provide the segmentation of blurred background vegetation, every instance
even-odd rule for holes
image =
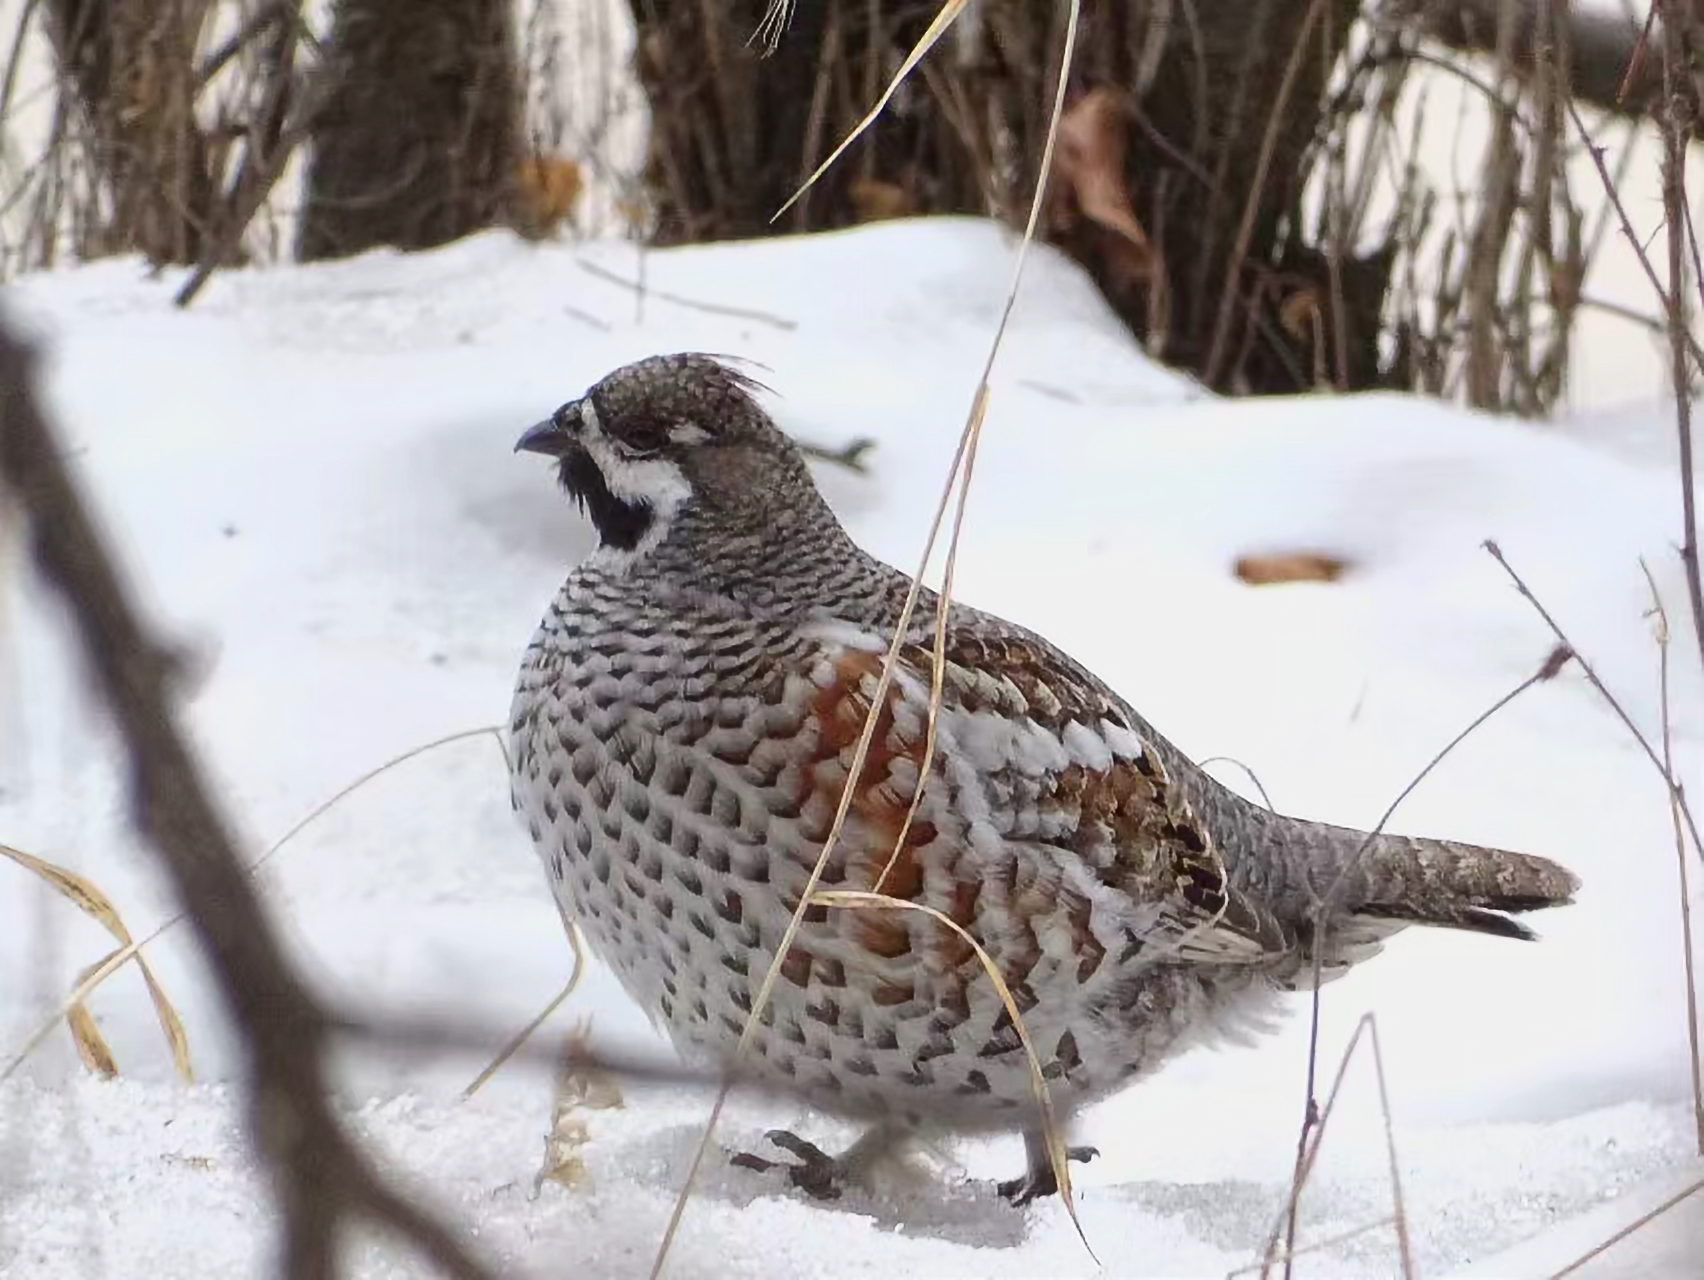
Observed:
[[[755,39],[766,0],[331,0],[5,0],[11,46],[0,90],[0,270],[7,274],[120,253],[199,268],[183,301],[217,268],[340,257],[382,246],[419,250],[499,225],[533,237],[624,235],[652,245],[814,232],[895,217],[957,214],[1017,220],[1027,207],[1054,92],[1067,6],[1054,0],[973,0],[851,153],[777,221],[771,217],[874,102],[940,8],[940,0],[799,0],[774,51]],[[1694,126],[1698,68],[1664,87],[1666,41],[1692,47],[1704,0],[1661,0],[1679,20],[1653,23],[1647,3],[1571,0],[1092,0],[1084,5],[1043,236],[1083,266],[1147,352],[1223,393],[1403,388],[1540,418],[1565,401],[1584,316],[1605,316],[1656,343],[1664,322],[1652,292],[1644,309],[1604,294],[1593,266],[1618,229],[1586,140],[1607,143],[1612,164],[1652,163],[1660,148],[1635,146],[1641,121]]]

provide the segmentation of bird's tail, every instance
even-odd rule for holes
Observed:
[[[1281,914],[1305,929],[1328,894],[1332,898],[1329,917],[1337,929],[1359,921],[1371,936],[1387,935],[1408,924],[1439,926],[1519,939],[1533,939],[1534,932],[1515,917],[1531,911],[1570,903],[1581,884],[1571,872],[1547,858],[1449,841],[1365,832],[1258,811],[1258,839],[1267,853],[1262,870],[1269,879],[1262,888]]]
[[[1388,835],[1375,836],[1358,859],[1354,853],[1367,840],[1363,833],[1338,828],[1348,849],[1342,909],[1360,918],[1449,927],[1526,941],[1537,935],[1515,916],[1536,910],[1569,904],[1580,886],[1579,879],[1559,864],[1543,857],[1447,841]]]

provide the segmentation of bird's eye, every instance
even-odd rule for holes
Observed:
[[[619,430],[614,436],[616,443],[628,454],[636,456],[648,456],[659,452],[670,442],[667,422],[656,418],[642,418],[621,422]]]

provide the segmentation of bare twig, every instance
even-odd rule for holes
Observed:
[[[328,1019],[293,970],[235,852],[235,841],[178,726],[169,691],[170,663],[161,644],[147,632],[78,492],[33,396],[31,352],[11,335],[0,331],[0,478],[28,521],[35,558],[45,579],[66,601],[87,666],[125,741],[133,821],[165,869],[210,957],[219,993],[243,1040],[250,1093],[252,1136],[272,1179],[284,1227],[282,1267],[291,1280],[328,1280],[335,1275],[338,1245],[350,1220],[363,1218],[395,1232],[456,1280],[489,1280],[489,1273],[436,1218],[396,1194],[348,1137],[329,1109],[323,1061]]]
[[[1700,572],[1693,456],[1691,386],[1687,346],[1690,334],[1685,280],[1688,215],[1685,187],[1685,169],[1688,140],[1695,121],[1688,73],[1682,59],[1692,51],[1685,18],[1675,0],[1660,0],[1663,23],[1662,58],[1663,108],[1658,114],[1664,146],[1662,193],[1668,253],[1668,287],[1664,293],[1670,350],[1670,376],[1674,398],[1679,455],[1683,526],[1680,554],[1684,566],[1696,643],[1704,658],[1704,579]]]
[[[1246,260],[1259,207],[1258,194],[1266,187],[1267,173],[1276,150],[1278,135],[1308,51],[1312,31],[1325,6],[1324,0],[1311,0],[1303,25],[1296,38],[1274,102],[1258,156],[1256,174],[1240,220],[1222,292],[1203,379],[1207,386],[1217,389],[1224,367],[1235,304],[1239,293],[1243,264]]]
[[[1541,617],[1561,645],[1570,652],[1588,681],[1632,735],[1664,781],[1682,814],[1695,851],[1704,860],[1704,844],[1684,791],[1675,778],[1665,769],[1661,758],[1648,737],[1633,721],[1621,703],[1600,679],[1589,660],[1579,653],[1559,624],[1506,559],[1497,543],[1489,540],[1483,544],[1488,553],[1503,567],[1520,593]]]
[[[702,312],[762,323],[782,331],[794,331],[799,327],[796,321],[754,309],[709,302],[651,288],[643,281],[632,280],[587,259],[577,259],[577,265],[589,274],[635,292],[640,297],[648,296]]]
[[[1615,180],[1604,158],[1604,148],[1594,141],[1576,105],[1570,102],[1567,108],[1598,174],[1624,237],[1633,251],[1651,287],[1667,303],[1668,292],[1657,275],[1649,254],[1622,202]],[[1704,347],[1683,327],[1679,332],[1694,360],[1704,368]]]
[[[1370,1044],[1382,1116],[1394,1209],[1390,1221],[1396,1232],[1402,1275],[1408,1280],[1414,1273],[1385,1072],[1375,1013],[1362,1015],[1343,1053],[1323,1109],[1314,1104],[1310,1085],[1311,1143],[1305,1134],[1287,1201],[1269,1233],[1258,1269],[1264,1277],[1281,1260],[1286,1278],[1290,1276],[1294,1259],[1309,1249],[1297,1248],[1295,1238],[1299,1197],[1317,1159],[1354,1055],[1364,1034]],[[1286,1237],[1282,1250],[1278,1249],[1280,1232]],[[1250,1266],[1233,1275],[1256,1269]]]
[[[879,722],[880,712],[891,684],[950,500],[962,470],[970,467],[990,396],[990,380],[1007,332],[1044,205],[1055,154],[1066,89],[1074,59],[1081,0],[1068,0],[1056,90],[1024,234],[1019,243],[1004,303],[945,484],[940,495],[916,573],[895,622],[892,641],[887,649],[830,827],[754,999],[731,1060],[737,1067],[757,1027],[847,816]],[[715,1100],[649,1273],[653,1280],[661,1274],[684,1213],[699,1168],[706,1153],[726,1097],[725,1089]],[[947,0],[942,13],[962,10],[962,0]],[[933,37],[926,34],[912,55],[919,58]],[[1059,1178],[1061,1192],[1068,1195],[1068,1172]],[[948,607],[943,593],[938,607]]]
[[[295,101],[288,121],[283,114],[296,81],[289,72],[294,53],[285,53],[268,89],[268,100],[261,114],[277,122],[275,135],[267,146],[259,136],[253,136],[219,229],[207,238],[207,247],[200,261],[173,299],[178,308],[188,307],[215,272],[233,258],[244,234],[283,172],[288,158],[308,136],[318,116],[332,96],[338,74],[332,62],[322,62],[307,85],[294,94]],[[293,52],[296,34],[293,22],[277,36]]]
[[[804,1094],[790,1092],[782,1082],[752,1078],[695,1065],[660,1054],[641,1054],[613,1048],[580,1046],[565,1052],[561,1045],[542,1045],[507,1034],[500,1028],[471,1021],[460,1010],[440,1016],[428,1014],[404,1015],[333,1012],[327,1016],[327,1031],[334,1036],[358,1041],[381,1053],[405,1055],[504,1056],[504,1062],[552,1072],[566,1064],[608,1072],[634,1084],[712,1090],[728,1085],[739,1094],[803,1102]],[[474,1090],[471,1086],[460,1095],[465,1100]]]
[[[1670,807],[1677,862],[1684,979],[1685,1008],[1689,1047],[1697,1146],[1700,1155],[1704,1157],[1704,1060],[1700,1053],[1700,1036],[1685,829],[1679,804],[1671,790]],[[1670,630],[1667,614],[1654,578],[1645,562],[1640,562],[1652,595],[1655,632],[1659,653],[1660,695],[1662,714],[1662,751],[1664,768],[1668,778],[1674,778],[1669,673],[1669,650]]]
[[[254,10],[232,35],[216,49],[210,52],[196,69],[195,78],[198,87],[205,87],[233,59],[239,55],[250,43],[262,35],[276,22],[294,20],[293,6],[286,0],[270,0]]]
[[[1320,1122],[1316,1090],[1321,1019],[1321,989],[1329,923],[1353,870],[1403,802],[1441,762],[1482,725],[1532,687],[1553,678],[1574,654],[1565,643],[1550,653],[1540,668],[1487,707],[1431,758],[1397,795],[1328,887],[1315,912],[1312,945],[1312,984],[1304,1114],[1298,1141],[1284,1245],[1285,1255],[1294,1255],[1298,1197],[1310,1163],[1309,1135]]]
[[[843,467],[859,475],[869,475],[869,467],[865,460],[870,451],[874,449],[877,442],[871,437],[858,436],[837,448],[795,439],[795,444],[805,456]]]

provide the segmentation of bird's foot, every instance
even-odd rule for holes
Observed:
[[[1032,1147],[1030,1161],[1025,1173],[1020,1177],[1000,1182],[997,1186],[998,1193],[1014,1206],[1023,1206],[1038,1198],[1044,1198],[1057,1194],[1059,1189],[1055,1171],[1043,1148],[1038,1158]],[[1098,1149],[1092,1146],[1071,1146],[1066,1149],[1068,1161],[1087,1163],[1099,1154]]]
[[[771,1130],[764,1135],[770,1143],[795,1157],[796,1163],[771,1160],[753,1153],[741,1152],[731,1157],[731,1165],[760,1172],[766,1172],[779,1168],[785,1170],[792,1185],[817,1200],[837,1200],[843,1193],[847,1179],[847,1170],[843,1161],[832,1157],[815,1145],[786,1130]]]

